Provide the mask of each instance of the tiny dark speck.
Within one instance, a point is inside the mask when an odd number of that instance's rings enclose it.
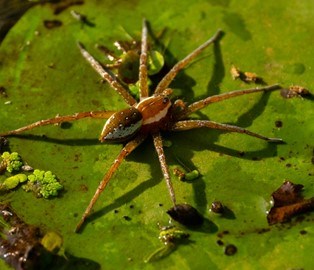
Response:
[[[217,239],[217,243],[219,246],[223,246],[224,244],[224,243],[220,238],[218,241]]]
[[[307,231],[306,230],[302,230],[301,229],[300,234],[303,235],[307,234]]]
[[[283,122],[281,120],[277,120],[276,122],[275,120],[275,125],[277,128],[281,128],[283,126]]]
[[[120,211],[116,209],[114,211],[115,215],[116,214]]]
[[[52,29],[58,27],[60,27],[62,24],[63,23],[59,20],[44,20],[44,26],[48,29]]]
[[[225,249],[225,255],[230,256],[234,255],[237,251],[237,247],[235,245],[231,244],[230,244],[226,246]]]
[[[288,168],[290,168],[292,165],[293,164],[287,163],[286,166]]]
[[[123,216],[123,218],[127,221],[131,221],[132,219],[128,216]]]

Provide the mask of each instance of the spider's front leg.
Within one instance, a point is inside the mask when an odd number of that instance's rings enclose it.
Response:
[[[171,131],[179,131],[190,130],[192,129],[206,127],[206,128],[217,129],[231,132],[235,132],[244,134],[261,139],[265,140],[265,141],[277,143],[282,143],[283,141],[282,139],[278,138],[271,138],[255,133],[243,128],[236,126],[225,124],[218,123],[213,121],[205,120],[182,120],[184,121],[179,121],[174,124],[171,128]]]
[[[83,112],[72,114],[74,115],[56,116],[56,117],[38,121],[23,127],[13,130],[1,133],[0,132],[0,136],[5,136],[16,135],[35,128],[42,126],[48,125],[59,124],[65,122],[75,121],[84,118],[90,118],[107,119],[115,112],[113,111],[90,111],[88,112]]]
[[[106,174],[103,178],[99,185],[90,202],[82,216],[80,221],[77,225],[75,231],[76,232],[78,232],[83,224],[90,213],[94,205],[105,188],[109,182],[113,175],[120,165],[125,158],[139,145],[145,140],[146,136],[147,135],[138,135],[136,138],[126,144],[123,148]]]

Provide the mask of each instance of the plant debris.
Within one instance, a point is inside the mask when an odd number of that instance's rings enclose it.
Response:
[[[225,209],[223,208],[225,208],[221,202],[219,201],[213,201],[211,205],[211,206],[210,210],[215,213],[220,214],[222,214],[223,213]]]
[[[301,86],[295,85],[285,88],[281,89],[281,93],[280,91],[281,96],[287,99],[295,97],[303,97],[310,96],[311,94],[309,90]]]
[[[239,79],[243,81],[243,82],[250,83],[264,84],[264,83],[263,79],[256,74],[252,72],[244,72],[240,70],[240,69],[233,65],[232,65],[230,69],[230,73],[232,77],[234,80]]]
[[[282,186],[272,193],[273,202],[273,206],[268,213],[267,218],[269,225],[271,225],[288,221],[294,216],[302,213],[314,210],[314,197],[308,199],[304,199],[301,193],[302,189],[303,189],[303,185],[299,184],[295,184],[289,181],[285,181]]]
[[[51,29],[62,26],[62,22],[59,20],[44,20],[44,25],[47,29]]]
[[[167,256],[176,249],[178,244],[186,242],[190,235],[181,229],[174,226],[163,226],[165,227],[160,227],[159,239],[164,245],[163,247],[159,248],[150,255],[149,254],[148,258],[144,260],[146,263],[151,262],[162,259],[163,258]]]
[[[62,237],[56,233],[52,232],[43,233],[40,228],[26,223],[21,219],[17,215],[8,204],[0,204],[0,257],[10,266],[17,270],[49,270],[58,269],[69,270],[73,269],[82,270],[100,270],[100,265],[99,264],[89,260],[75,257],[68,253],[59,255],[55,252],[59,251],[62,245]]]
[[[95,27],[95,24],[88,20],[87,16],[74,10],[71,10],[70,12],[73,17],[74,18],[82,23],[83,26],[84,24],[91,27]]]

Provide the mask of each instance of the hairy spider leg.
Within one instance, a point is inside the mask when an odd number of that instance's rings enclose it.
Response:
[[[147,61],[147,51],[148,47],[147,42],[147,21],[143,18],[141,45],[140,63],[139,66],[139,83],[140,93],[140,97],[141,101],[144,98],[148,97],[148,80]]]
[[[156,88],[155,90],[155,94],[160,94],[164,91],[163,90],[167,88],[178,73],[178,72],[184,68],[196,57],[206,48],[211,44],[218,40],[222,34],[222,30],[218,30],[212,37],[200,46],[193,51],[183,59],[181,60],[173,66],[171,70],[167,73],[159,83]]]
[[[256,133],[250,131],[240,127],[231,125],[218,123],[213,121],[205,120],[185,120],[181,121],[175,122],[171,128],[171,131],[181,131],[204,127],[213,129],[217,129],[231,132],[235,132],[244,134],[268,141],[269,142],[280,143],[284,142],[279,138],[269,138]]]
[[[78,42],[78,46],[82,55],[89,63],[99,75],[109,83],[111,87],[119,93],[124,99],[127,104],[131,106],[137,103],[130,93],[128,88],[122,84],[118,78],[108,69],[102,66],[89,52],[85,50],[84,45]]]
[[[90,213],[94,205],[112,177],[112,176],[118,168],[124,159],[138,146],[144,141],[147,136],[145,135],[138,135],[136,138],[129,142],[124,146],[115,160],[101,181],[89,204],[76,227],[75,232],[78,232],[85,221],[87,217]]]
[[[106,119],[110,117],[114,112],[115,111],[91,111],[87,112],[83,112],[72,114],[74,115],[57,116],[53,118],[38,121],[23,127],[3,133],[0,134],[0,136],[6,136],[19,134],[25,131],[33,129],[38,127],[47,125],[58,124],[64,122],[75,121],[84,118],[91,118]]]
[[[168,166],[166,162],[166,158],[164,153],[162,139],[160,132],[152,134],[155,148],[157,153],[163,175],[166,181],[167,186],[173,205],[176,205],[176,199],[174,190],[172,184]]]
[[[234,97],[258,92],[264,92],[276,90],[281,89],[281,85],[275,84],[274,85],[263,87],[259,87],[241,90],[237,90],[217,95],[211,96],[201,100],[195,102],[186,107],[185,109],[178,113],[178,118],[181,119],[186,117],[190,114],[201,109],[202,109],[210,104]]]

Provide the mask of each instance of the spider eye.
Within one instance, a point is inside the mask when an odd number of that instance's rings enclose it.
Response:
[[[164,97],[162,102],[165,104],[169,102],[169,98],[168,97]]]

